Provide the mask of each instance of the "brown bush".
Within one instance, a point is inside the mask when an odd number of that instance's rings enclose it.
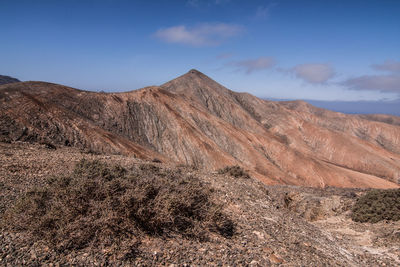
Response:
[[[228,174],[233,177],[238,178],[250,178],[250,176],[244,169],[237,165],[233,166],[226,166],[225,168],[218,170],[218,173],[221,174]]]
[[[202,183],[198,178],[184,175],[170,170],[161,170],[150,165],[142,165],[138,168],[133,168],[129,171],[119,166],[110,166],[98,161],[81,160],[76,166],[72,174],[64,177],[56,177],[49,179],[47,185],[42,188],[35,188],[28,192],[16,202],[15,206],[7,211],[3,220],[3,225],[11,230],[29,232],[35,240],[43,239],[50,242],[57,249],[79,249],[89,246],[109,246],[117,244],[124,240],[135,240],[139,242],[141,236],[146,234],[159,236],[170,237],[178,235],[182,237],[203,240],[207,239],[208,233],[213,231],[225,237],[231,237],[234,233],[235,225],[222,211],[222,207],[211,200],[211,189]]]
[[[359,222],[366,222],[375,223],[384,220],[389,220],[396,221],[400,220],[400,189],[393,189],[389,190],[372,190],[368,192],[362,196],[358,199],[353,207],[352,212],[352,220]]]

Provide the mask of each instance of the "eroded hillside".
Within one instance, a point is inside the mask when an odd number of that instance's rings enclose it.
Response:
[[[213,171],[224,166],[238,164],[249,170],[252,175],[267,184],[285,184],[321,187],[327,186],[392,188],[398,186],[400,175],[400,126],[375,119],[343,114],[320,109],[300,101],[284,102],[266,101],[245,93],[237,93],[229,90],[198,71],[192,70],[186,74],[161,86],[155,86],[124,93],[97,93],[77,90],[59,85],[40,82],[29,82],[4,85],[0,87],[0,137],[2,141],[24,141],[48,143],[60,146],[73,146],[100,152],[122,154],[147,159],[157,158],[165,162],[190,164]]]

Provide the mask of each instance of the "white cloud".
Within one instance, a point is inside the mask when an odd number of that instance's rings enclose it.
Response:
[[[370,66],[375,69],[375,70],[393,72],[400,72],[400,61],[390,60],[386,60],[384,63],[380,64],[374,64]]]
[[[268,69],[276,65],[276,62],[274,58],[270,57],[258,57],[260,58],[246,60],[233,62],[229,63],[229,65],[235,66],[242,70],[243,70],[248,74],[253,73],[251,72],[258,71]]]
[[[395,92],[400,93],[400,75],[365,75],[346,80],[343,84],[351,89],[358,90],[373,90],[380,91]]]
[[[383,93],[400,93],[400,62],[393,60],[387,60],[381,64],[374,64],[370,66],[375,70],[389,72],[389,74],[383,75],[364,75],[350,78],[342,82],[341,85],[345,86],[349,89],[353,90],[366,91],[379,91]]]
[[[191,28],[187,28],[186,26],[182,25],[159,29],[154,35],[154,36],[163,41],[169,43],[174,43],[190,45],[195,46],[209,46],[218,45],[227,39],[238,35],[244,31],[243,27],[239,25],[227,24],[223,23],[219,23],[213,24],[205,23]]]
[[[334,70],[330,64],[316,63],[311,63],[309,64],[303,64],[297,65],[288,71],[294,73],[298,78],[302,79],[307,82],[315,84],[319,84],[324,83],[336,75]]]

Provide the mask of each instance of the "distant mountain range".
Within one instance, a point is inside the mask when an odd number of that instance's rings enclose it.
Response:
[[[386,114],[391,115],[400,116],[400,99],[396,100],[388,101],[328,101],[308,100],[304,100],[307,102],[315,106],[331,110],[348,114],[370,114],[374,113],[379,114]]]
[[[198,167],[213,170],[229,165],[238,164],[249,170],[252,176],[268,184],[287,184],[320,187],[330,186],[391,188],[400,186],[400,117],[385,115],[348,115],[315,107],[303,101],[286,101],[280,102],[263,100],[247,93],[236,93],[222,86],[197,70],[191,71],[165,84],[122,93],[98,93],[79,90],[60,85],[42,82],[23,82],[0,85],[0,141],[6,142],[19,141],[40,142],[79,147],[84,149],[106,153],[120,153],[150,160],[156,158],[166,163],[194,165]]]

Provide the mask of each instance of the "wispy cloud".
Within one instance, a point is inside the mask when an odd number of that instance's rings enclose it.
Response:
[[[230,38],[236,36],[240,34],[244,31],[244,27],[239,25],[220,23],[216,23],[212,24],[208,23],[204,23],[191,28],[189,28],[184,25],[174,26],[172,27],[159,29],[154,35],[157,38],[165,42],[170,43],[184,44],[188,45],[197,46],[211,46],[218,45]]]
[[[320,63],[311,63],[309,64],[303,64],[297,65],[294,67],[288,70],[288,72],[296,74],[295,75],[295,76],[307,82],[315,84],[321,84],[327,82],[327,81],[335,76],[335,72],[333,68],[330,64]]]
[[[351,78],[343,82],[343,86],[344,85],[351,89],[356,90],[373,90],[385,92],[393,92],[400,93],[400,75],[365,75],[360,77]]]
[[[246,72],[246,74],[250,74],[256,71],[259,71],[271,68],[276,65],[276,62],[274,58],[270,57],[258,57],[260,58],[246,60],[230,62],[228,65],[237,67],[240,70],[242,70]]]
[[[185,3],[189,6],[196,7],[198,7],[200,3],[199,4],[199,0],[189,0]]]
[[[389,74],[383,75],[366,75],[350,78],[344,81],[342,84],[350,89],[355,90],[368,90],[386,92],[391,92],[400,93],[400,62],[393,60],[387,60],[381,64],[375,64],[371,65],[371,68],[376,69],[374,70],[389,72]]]
[[[269,8],[267,7],[259,6],[256,11],[255,17],[256,19],[260,19],[267,18],[269,14]]]
[[[255,13],[254,18],[258,20],[263,19],[265,19],[269,17],[272,8],[273,8],[278,5],[277,4],[276,2],[272,2],[266,6],[258,6]]]
[[[374,64],[370,66],[373,68],[373,69],[381,71],[396,72],[400,73],[400,61],[391,60],[387,60],[384,63],[380,64]]]

